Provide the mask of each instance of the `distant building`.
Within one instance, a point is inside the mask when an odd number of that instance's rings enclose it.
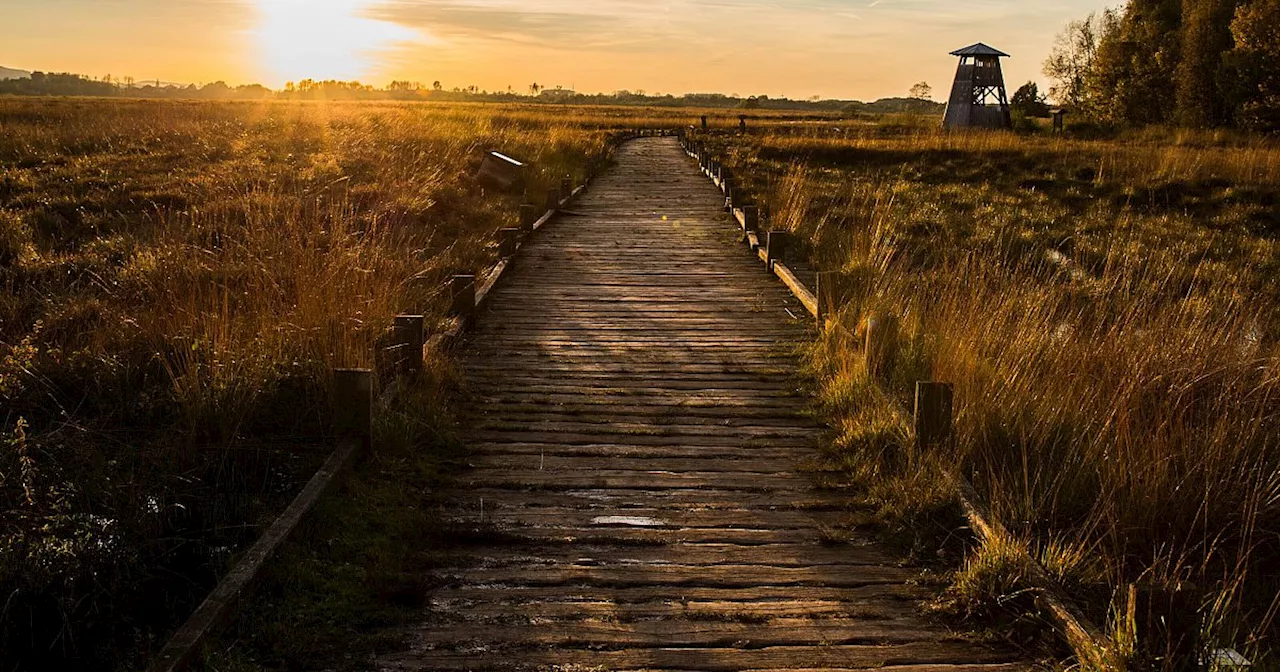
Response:
[[[982,128],[991,129],[1012,129],[1012,119],[1001,67],[1000,58],[1010,56],[981,42],[950,54],[961,59],[944,118],[944,127],[950,129]]]
[[[543,89],[539,95],[539,99],[553,101],[561,101],[570,99],[578,95],[576,91],[565,89]]]

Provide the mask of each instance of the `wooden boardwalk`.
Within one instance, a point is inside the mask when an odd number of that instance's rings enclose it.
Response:
[[[460,522],[489,524],[501,532],[472,537],[457,565],[438,569],[424,622],[413,631],[413,649],[378,659],[384,670],[585,669],[745,670],[750,669],[1019,669],[1016,658],[962,640],[917,615],[918,576],[863,539],[834,546],[823,541],[848,513],[840,498],[816,491],[798,470],[823,432],[797,388],[795,345],[806,336],[805,312],[741,245],[722,208],[723,198],[671,138],[652,138],[622,146],[616,167],[597,180],[575,205],[532,239],[478,321],[465,357],[465,371],[475,400],[468,424],[474,468],[461,477],[447,513]]]

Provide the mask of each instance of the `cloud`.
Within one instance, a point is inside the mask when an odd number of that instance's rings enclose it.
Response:
[[[460,38],[473,41],[502,42],[573,50],[628,49],[662,39],[664,35],[663,21],[644,20],[661,3],[603,2],[584,7],[581,3],[541,2],[536,10],[529,8],[529,3],[506,2],[502,0],[395,0],[372,7],[365,13],[371,18],[421,29],[444,38]]]

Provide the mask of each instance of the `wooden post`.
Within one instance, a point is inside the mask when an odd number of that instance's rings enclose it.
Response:
[[[476,304],[476,277],[472,275],[454,275],[451,279],[450,286],[451,304],[450,313],[468,320],[474,316]]]
[[[363,450],[367,451],[371,448],[372,434],[373,378],[372,371],[365,369],[336,369],[334,373],[333,418],[335,435],[340,439],[361,441]]]
[[[500,257],[505,259],[514,256],[516,252],[523,233],[520,228],[504,228],[499,231],[499,249]]]
[[[735,194],[735,187],[731,181],[724,186],[725,204],[725,212],[732,213],[733,209]]]
[[[561,200],[568,199],[572,195],[573,189],[572,178],[567,175],[562,178],[560,185],[560,196]]]
[[[768,270],[773,271],[774,262],[779,261],[785,261],[786,254],[789,240],[789,233],[785,231],[768,231],[766,245]]]
[[[546,199],[546,210],[550,210],[554,211],[559,209],[560,205],[560,188],[556,187],[548,188]]]
[[[758,230],[759,224],[759,215],[758,206],[749,204],[742,206],[743,216],[743,229],[748,232]]]
[[[915,398],[915,428],[918,444],[922,448],[946,443],[951,440],[953,429],[953,389],[951,384],[936,382],[917,382]]]
[[[838,289],[840,282],[841,274],[837,272],[818,272],[816,282],[816,296],[818,308],[817,319],[820,327],[826,319],[838,312],[840,298]]]
[[[532,204],[524,204],[520,206],[520,231],[528,233],[533,231],[533,226],[539,217],[537,205]]]
[[[896,316],[879,314],[868,318],[866,324],[865,344],[864,353],[866,369],[869,377],[876,378],[884,375],[897,353],[897,343],[899,335],[899,322]]]
[[[397,353],[400,358],[398,368],[400,373],[407,375],[419,373],[423,370],[423,354],[425,319],[422,315],[400,315],[395,318],[393,327],[394,343],[398,348]]]

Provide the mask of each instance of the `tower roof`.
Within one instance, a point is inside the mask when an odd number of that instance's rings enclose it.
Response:
[[[978,43],[971,46],[950,53],[950,55],[961,57],[968,56],[983,56],[1010,57],[1010,55],[993,48],[983,43]]]

